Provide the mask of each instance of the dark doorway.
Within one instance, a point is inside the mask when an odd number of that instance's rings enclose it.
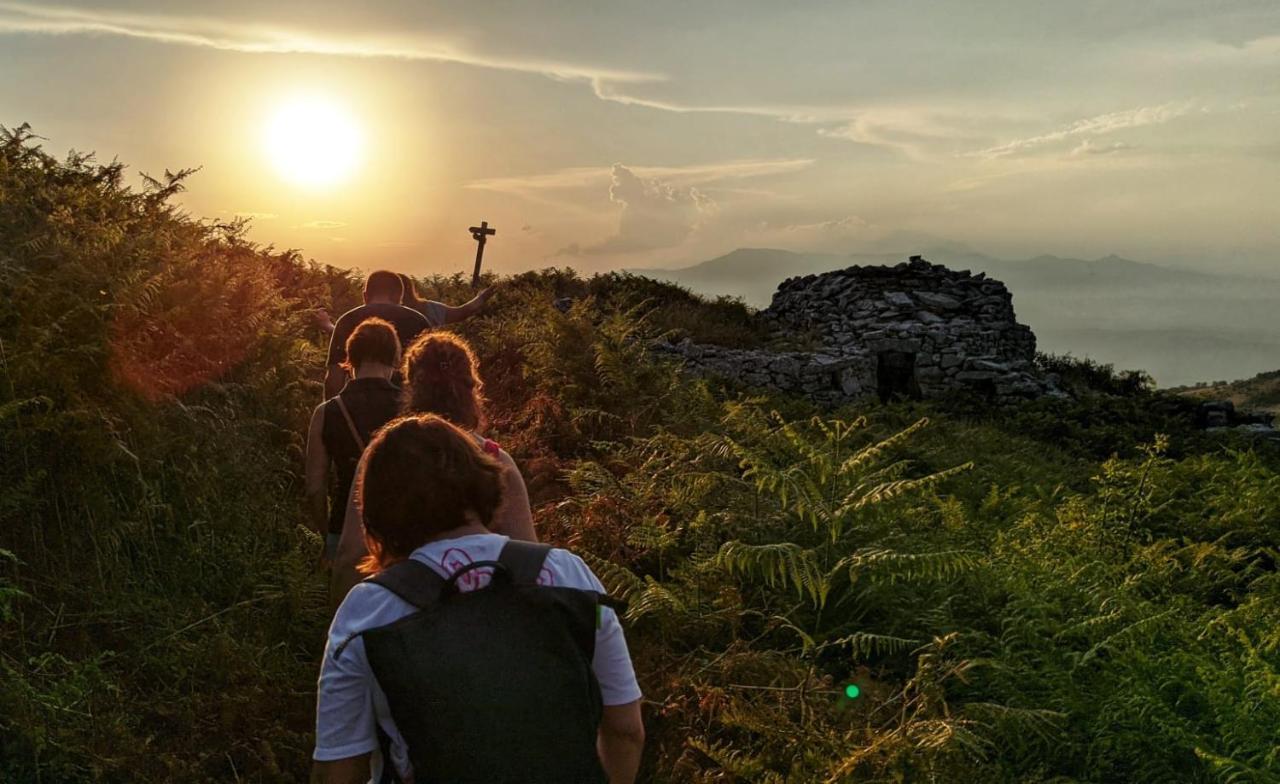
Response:
[[[922,396],[920,388],[915,376],[915,365],[916,357],[914,353],[895,351],[879,352],[877,366],[877,382],[879,399],[884,403],[904,399],[919,400]]]

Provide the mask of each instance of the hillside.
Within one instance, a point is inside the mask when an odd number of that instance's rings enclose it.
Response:
[[[457,329],[476,347],[489,400],[490,434],[514,455],[528,482],[540,537],[580,553],[613,593],[628,600],[625,631],[643,690],[647,737],[642,782],[1236,782],[1280,779],[1274,729],[1280,725],[1280,454],[1194,429],[1186,401],[1094,364],[1052,360],[1077,397],[998,409],[976,400],[819,408],[800,398],[690,378],[649,352],[653,339],[676,332],[733,346],[763,342],[741,304],[708,301],[644,278],[547,270],[502,279],[491,309]],[[319,399],[323,344],[311,309],[342,310],[357,301],[361,281],[349,273],[249,243],[240,226],[196,221],[171,205],[182,175],[130,189],[120,165],[50,158],[22,133],[0,133],[0,600],[0,782],[293,782],[307,780],[317,668],[328,618],[318,537],[303,526],[302,445],[307,414]],[[470,289],[460,277],[419,281],[428,297],[457,302]]]
[[[1019,318],[1033,328],[1044,351],[1086,357],[1114,366],[1147,370],[1163,386],[1194,383],[1205,379],[1243,377],[1273,367],[1280,352],[1280,333],[1275,329],[1274,304],[1280,300],[1280,282],[1186,271],[1109,256],[1094,261],[1045,256],[1016,261],[999,260],[963,248],[945,246],[918,251],[931,261],[960,270],[982,271],[1010,286]],[[739,249],[716,259],[678,270],[634,270],[638,274],[678,283],[704,294],[738,296],[754,307],[767,307],[778,283],[788,277],[824,272],[852,265],[896,264],[907,254],[800,254],[774,249]]]
[[[1251,410],[1266,411],[1280,415],[1280,371],[1272,371],[1259,374],[1251,378],[1230,382],[1221,381],[1204,383],[1170,390],[1200,400],[1230,400],[1238,410]]]

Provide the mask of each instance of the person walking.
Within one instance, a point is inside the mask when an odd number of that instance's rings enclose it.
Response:
[[[485,422],[483,387],[478,371],[478,361],[469,344],[461,337],[445,332],[423,334],[406,352],[402,365],[402,372],[405,382],[401,398],[401,414],[436,414],[465,430],[481,449],[494,458],[504,470],[502,478],[504,489],[503,501],[495,513],[492,527],[495,532],[523,541],[537,542],[527,487],[514,459],[495,442],[481,435]],[[351,496],[346,507],[346,517],[333,566],[331,589],[335,604],[358,579],[357,566],[366,554],[358,507]]]
[[[631,784],[637,775],[644,739],[639,688],[614,602],[582,559],[565,550],[513,540],[490,530],[502,501],[504,468],[468,432],[435,415],[408,415],[382,428],[367,448],[357,483],[367,557],[360,568],[371,576],[354,587],[340,604],[330,628],[318,685],[313,777],[315,784],[414,782],[558,784]]]
[[[343,364],[346,360],[346,343],[352,332],[364,321],[371,318],[378,318],[390,323],[395,329],[402,349],[406,348],[423,332],[430,328],[430,324],[422,314],[413,309],[400,304],[404,291],[400,277],[396,273],[385,270],[377,270],[367,277],[363,294],[364,304],[344,313],[335,324],[330,340],[324,384],[325,399],[331,398],[340,392],[348,376]]]
[[[360,323],[346,341],[343,368],[353,376],[337,394],[318,406],[313,412],[308,433],[306,459],[306,491],[311,528],[325,537],[324,562],[331,562],[336,554],[351,488],[360,456],[376,430],[396,416],[399,410],[401,390],[390,381],[399,364],[401,349],[395,328],[383,319],[371,318]],[[331,465],[335,481],[329,482]]]

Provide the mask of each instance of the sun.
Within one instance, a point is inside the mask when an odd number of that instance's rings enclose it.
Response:
[[[298,96],[281,103],[270,116],[264,130],[264,145],[266,156],[279,175],[288,182],[307,188],[322,188],[339,184],[349,179],[362,161],[364,138],[359,124],[351,111],[337,102],[321,96]]]

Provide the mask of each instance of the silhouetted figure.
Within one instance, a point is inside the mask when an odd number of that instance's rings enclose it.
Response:
[[[395,328],[384,320],[373,318],[359,324],[346,342],[346,362],[344,366],[353,376],[337,394],[314,409],[308,434],[306,464],[306,489],[311,527],[325,537],[324,561],[332,561],[337,551],[352,483],[361,454],[377,429],[396,416],[399,410],[401,390],[390,381],[399,363],[401,352]],[[334,469],[335,481],[329,482],[331,464]]]
[[[396,273],[384,270],[379,270],[370,274],[366,281],[363,296],[364,304],[345,313],[337,320],[330,342],[324,386],[326,399],[338,394],[348,378],[342,364],[346,361],[346,341],[358,325],[369,318],[378,318],[388,322],[395,328],[402,348],[407,347],[417,336],[430,327],[428,320],[419,312],[400,303],[404,293],[402,280]]]

